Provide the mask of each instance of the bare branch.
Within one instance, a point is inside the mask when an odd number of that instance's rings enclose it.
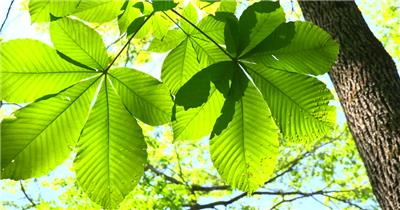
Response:
[[[184,183],[160,171],[151,165],[149,163],[147,166],[146,164],[145,170],[149,170],[160,176],[162,176],[168,181],[175,184],[181,185],[185,185]]]
[[[328,194],[337,193],[343,193],[350,192],[354,191],[354,189],[352,190],[338,190],[326,191],[320,190],[312,192],[293,191],[289,192],[277,191],[258,191],[251,194],[252,195],[272,195],[287,196],[289,195],[294,196],[298,195],[298,196],[290,199],[286,199],[284,198],[279,202],[270,208],[274,209],[284,203],[291,202],[295,200],[314,196],[315,195],[332,196]],[[235,202],[241,199],[247,195],[247,193],[243,193],[226,201],[219,201],[206,204],[184,205],[191,208],[189,209],[197,209],[214,208],[214,207],[222,205],[222,206],[226,206]],[[346,203],[348,203],[343,200],[336,199],[342,202]],[[354,205],[355,206],[359,207],[360,206]]]
[[[219,190],[229,190],[231,189],[229,185],[213,186],[203,186],[195,184],[191,185],[191,187],[192,191],[200,191],[207,192]]]
[[[34,199],[30,198],[26,192],[26,191],[22,183],[22,181],[20,181],[20,188],[24,195],[26,199],[30,202],[32,207],[35,207],[37,204],[32,200]]]
[[[357,208],[362,210],[366,210],[360,206],[359,205],[352,202],[348,200],[336,197],[331,195],[327,195],[323,194],[323,196],[339,201],[343,203],[345,203],[349,205]]]
[[[11,1],[6,14],[5,19],[4,19],[2,24],[0,28],[0,32],[1,32],[9,16],[12,6],[14,2],[14,0],[11,0]]]

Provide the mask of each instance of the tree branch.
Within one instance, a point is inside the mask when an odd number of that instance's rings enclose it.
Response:
[[[151,165],[149,164],[147,164],[145,168],[145,170],[149,170],[156,174],[157,175],[162,176],[168,181],[174,184],[182,185],[186,185],[184,183],[162,172]]]
[[[0,28],[0,34],[9,16],[12,6],[14,2],[14,0],[11,0],[10,4],[7,11],[5,18]]]
[[[22,181],[20,181],[20,188],[24,195],[26,199],[30,202],[32,207],[35,207],[37,204],[32,200],[34,199],[30,198],[26,192],[26,191],[22,183]]]
[[[291,196],[299,195],[299,196],[289,199],[284,199],[272,206],[271,209],[275,209],[276,208],[280,205],[287,202],[291,202],[298,199],[310,197],[315,195],[332,196],[328,194],[337,193],[342,193],[354,191],[355,190],[337,190],[327,191],[320,190],[312,192],[293,191],[289,192],[277,191],[258,191],[251,194],[252,195],[274,195],[283,196],[293,195]],[[198,209],[213,208],[220,205],[225,206],[227,206],[241,199],[247,195],[247,193],[243,193],[226,201],[219,201],[201,205],[202,204],[189,205],[185,205],[186,207],[190,207],[190,209]],[[347,203],[345,201],[337,199],[339,201]],[[357,206],[356,203],[355,206]]]

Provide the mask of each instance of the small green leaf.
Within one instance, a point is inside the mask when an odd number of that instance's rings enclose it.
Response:
[[[198,16],[196,8],[189,2],[189,4],[184,8],[183,13],[182,15],[191,22],[191,23],[196,24],[198,20]],[[183,30],[187,33],[191,33],[191,31],[196,30],[185,20],[181,19],[180,22],[182,29]]]
[[[218,19],[214,16],[209,15],[205,17],[197,24],[200,29],[206,34],[219,44],[224,44],[224,34],[225,24],[224,20]],[[196,37],[200,38],[204,40],[208,39],[202,35],[199,30],[193,30],[191,34]]]
[[[205,103],[209,97],[210,91],[212,87],[210,83],[214,83],[215,87],[225,96],[227,96],[230,88],[230,80],[232,79],[233,69],[235,69],[235,66],[232,62],[229,61],[225,62],[220,62],[212,65],[202,70],[196,74],[186,83],[180,88],[176,95],[175,104],[182,106],[186,109],[198,107]]]
[[[245,10],[241,16],[239,21],[240,33],[240,55],[244,55],[256,46],[277,28],[280,24],[285,22],[285,14],[282,7],[280,7],[279,2],[262,1],[253,4]]]
[[[221,0],[220,2],[220,6],[218,7],[217,12],[224,12],[235,13],[237,4],[237,1],[229,0]]]
[[[145,16],[141,16],[143,17],[139,17],[135,19],[135,20],[131,22],[127,29],[127,36],[131,35],[132,34],[138,33],[141,29],[142,27],[145,22],[146,18]]]
[[[127,7],[126,8],[123,13],[123,14],[118,17],[118,25],[120,33],[121,34],[127,31],[129,25],[136,19],[141,16],[141,13],[139,8],[134,7],[135,1],[128,1]]]
[[[182,106],[176,105],[176,113],[175,115],[176,119],[172,123],[173,132],[175,141],[190,140],[196,140],[200,138],[210,134],[212,130],[214,124],[219,115],[221,109],[224,101],[223,95],[213,86],[210,91],[207,101],[200,106],[195,108],[190,108],[186,110]]]
[[[101,23],[110,21],[116,18],[122,13],[121,9],[124,3],[124,1],[120,0],[86,0],[82,1],[79,1],[79,6],[78,6],[76,11],[73,12],[73,15],[79,17],[79,18],[89,22]]]
[[[159,53],[165,52],[172,49],[176,47],[185,39],[186,35],[179,29],[171,29],[173,30],[169,30],[165,36],[162,39],[154,38],[151,42],[148,50],[154,52],[161,52]]]
[[[29,10],[31,21],[31,23],[40,22],[46,22],[50,21],[50,0],[30,0],[29,3]]]
[[[176,4],[173,0],[153,0],[152,3],[154,11],[165,11],[175,8],[177,6],[177,2]]]
[[[226,16],[226,23],[224,32],[226,49],[233,57],[236,57],[238,55],[240,44],[240,36],[238,36],[239,32],[239,23],[237,19],[233,15],[230,17]]]
[[[151,21],[152,30],[153,34],[156,38],[161,39],[166,35],[171,27],[174,23],[163,13],[155,13],[152,17],[150,21]]]
[[[108,66],[109,60],[102,38],[96,31],[81,22],[67,18],[63,18],[56,21],[51,22],[50,27],[50,31],[51,39],[56,49],[60,51],[67,56],[76,61],[93,68],[103,70]]]
[[[49,0],[49,10],[52,15],[56,17],[62,17],[67,16],[71,14],[75,11],[76,11],[78,7],[80,4],[80,0],[67,0],[69,1],[62,0],[64,1],[56,0]]]
[[[194,37],[190,38],[192,45],[194,49],[197,54],[197,59],[200,64],[201,65],[199,66],[204,68],[212,64],[224,61],[228,61],[231,59],[219,48],[213,43],[203,40],[205,39],[197,38],[196,36],[192,36]]]

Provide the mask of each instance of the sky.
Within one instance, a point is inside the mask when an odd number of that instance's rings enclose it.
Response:
[[[31,38],[40,40],[52,46],[52,44],[48,33],[38,32],[37,27],[31,25],[29,15],[27,11],[20,11],[22,0],[15,0],[14,4],[8,19],[0,35],[0,38],[4,41],[19,38]],[[134,66],[135,68],[146,72],[159,79],[162,63],[161,61],[165,58],[166,54],[152,54],[152,61],[139,66]],[[28,193],[35,197],[40,193],[46,199],[55,200],[61,192],[56,192],[50,189],[42,188],[38,192],[39,187],[34,184],[27,184],[27,189]],[[40,178],[46,180],[51,181],[58,177],[65,177],[74,175],[65,165],[71,165],[71,162],[67,162],[49,174],[51,175]],[[10,199],[27,203],[27,201],[19,190],[16,194],[6,194],[0,191],[0,200],[8,200]],[[7,8],[12,0],[0,0],[0,21],[2,23],[7,12]],[[337,107],[337,121],[339,125],[343,125],[345,121],[345,118],[339,102],[336,100],[331,103]],[[311,207],[315,207],[315,202],[309,202],[305,201],[300,205],[298,209],[310,209]],[[318,78],[326,83],[329,88],[333,90],[333,86],[327,74]],[[251,199],[247,199],[246,202],[250,203],[255,202],[262,206],[271,201],[266,198],[260,201],[256,201]],[[0,111],[10,114],[14,109],[16,107],[10,106],[3,106]],[[289,0],[283,0],[282,4],[286,11],[290,11],[291,5]],[[369,24],[373,32],[377,33],[379,28],[373,24]],[[118,37],[108,37],[105,41],[107,45]],[[0,181],[0,187],[4,185],[4,181]],[[365,17],[366,21],[370,22],[369,17]],[[239,10],[243,10],[245,8],[239,8]]]

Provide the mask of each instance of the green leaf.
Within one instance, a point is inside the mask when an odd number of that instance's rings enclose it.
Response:
[[[196,53],[192,46],[190,39],[186,38],[185,40],[180,43],[177,47],[170,52],[164,61],[162,68],[162,72],[161,76],[162,80],[169,88],[174,95],[181,86],[187,82],[194,74],[200,70],[199,64],[197,60]]]
[[[198,27],[205,33],[215,41],[219,44],[224,44],[224,34],[225,22],[221,20],[219,20],[214,16],[209,15],[205,17],[198,23]],[[191,34],[194,36],[208,41],[206,37],[201,34],[198,30],[194,30]]]
[[[189,2],[187,6],[184,8],[183,13],[182,15],[191,22],[191,23],[196,24],[198,20],[198,16],[196,8]],[[182,30],[183,30],[187,33],[189,33],[194,30],[195,30],[188,22],[182,19],[181,19],[180,23]]]
[[[263,95],[270,108],[274,118],[280,128],[286,139],[293,141],[309,141],[320,137],[325,134],[331,129],[335,122],[335,107],[329,106],[329,102],[333,97],[330,91],[326,88],[325,84],[315,78],[299,74],[277,69],[268,68],[258,65],[257,67],[246,63],[246,69],[253,79],[256,85]]]
[[[128,26],[127,31],[127,36],[131,35],[132,34],[136,34],[140,32],[138,31],[143,31],[140,29],[142,29],[144,25],[146,20],[147,20],[145,16],[142,16],[137,18]],[[148,18],[150,18],[149,16]]]
[[[75,11],[76,11],[81,2],[80,0],[61,0],[63,1],[57,0],[49,0],[49,10],[52,15],[56,17],[62,17],[67,16],[71,14]]]
[[[339,47],[329,34],[313,24],[306,22],[292,22],[283,24],[276,29],[277,30],[264,40],[253,50],[246,55],[243,59],[263,64],[265,67],[283,69],[288,71],[301,73],[304,74],[321,75],[329,71],[337,56],[339,51]]]
[[[212,65],[202,70],[196,74],[177,92],[175,101],[176,105],[176,109],[175,120],[173,121],[174,137],[178,140],[198,139],[210,133],[217,118],[218,118],[223,102],[223,97],[228,95],[230,80],[232,80],[232,72],[235,68],[235,65],[230,61],[228,62],[220,62]]]
[[[74,164],[76,171],[77,181],[91,199],[106,208],[115,209],[124,198],[134,187],[138,182],[144,171],[144,165],[147,159],[146,145],[142,133],[141,129],[132,115],[127,111],[110,83],[105,79],[101,85],[101,88],[84,129],[78,143],[78,149]]]
[[[40,22],[46,22],[50,21],[50,0],[30,0],[29,3],[29,10],[31,21],[31,23]]]
[[[29,10],[31,17],[31,22],[46,22],[50,21],[50,14],[56,17],[63,17],[71,15],[78,17],[83,20],[88,22],[92,22],[101,23],[113,20],[121,13],[121,9],[125,1],[117,0],[84,0],[86,1],[76,0],[61,1],[59,0],[29,0]]]
[[[56,21],[53,21],[50,25],[50,31],[51,39],[56,49],[60,51],[67,56],[76,61],[93,68],[103,70],[108,66],[109,60],[102,38],[96,31],[87,26],[81,22],[67,18],[63,18]]]
[[[134,7],[135,1],[129,1],[127,6],[125,10],[121,16],[119,16],[118,21],[118,25],[120,33],[121,34],[127,31],[129,25],[137,18],[141,16],[141,13],[139,8]]]
[[[168,18],[164,13],[155,13],[151,18],[150,23],[151,21],[152,30],[153,34],[156,38],[161,39],[166,35],[171,27],[174,23],[170,20]]]
[[[110,21],[116,18],[118,18],[116,17],[122,13],[121,9],[124,3],[124,1],[120,0],[86,0],[82,1],[78,1],[80,2],[78,7],[76,11],[73,12],[73,15],[79,17],[79,18],[89,22],[101,23]]]
[[[96,79],[92,79],[77,84],[70,88],[61,92],[53,97],[33,103],[15,112],[15,119],[5,119],[1,125],[1,178],[24,179],[41,176],[46,174],[64,161],[69,155],[73,146],[78,139],[82,128],[85,123],[88,111],[98,83]]]
[[[240,35],[240,55],[244,55],[259,44],[263,40],[277,28],[280,24],[285,22],[285,14],[282,7],[280,7],[279,2],[262,1],[253,4],[245,10],[241,16],[239,21]]]
[[[273,172],[278,153],[278,130],[271,116],[268,106],[256,88],[249,82],[243,96],[239,100],[225,102],[224,108],[229,107],[232,119],[227,126],[221,133],[214,136],[210,141],[210,155],[215,167],[222,177],[232,186],[241,190],[251,193],[264,184]],[[227,102],[232,104],[227,106]]]
[[[176,106],[176,119],[172,123],[173,132],[175,141],[188,140],[195,140],[210,134],[212,130],[214,124],[219,115],[221,109],[223,104],[224,99],[222,94],[213,86],[210,91],[209,96],[206,102],[199,107],[187,109],[189,110],[185,110],[183,106]]]
[[[220,6],[218,7],[217,12],[224,12],[235,13],[236,9],[237,2],[236,1],[228,0],[221,0],[220,2]]]
[[[175,8],[177,6],[177,2],[176,4],[173,0],[153,0],[152,3],[154,11],[165,11]]]
[[[212,88],[211,83],[213,83],[218,90],[226,96],[227,96],[230,88],[230,84],[229,80],[232,80],[233,69],[237,66],[230,61],[225,62],[221,62],[211,65],[204,69],[199,72],[192,77],[180,88],[176,95],[175,104],[182,106],[186,109],[198,107],[205,103],[209,97],[210,92]]]
[[[154,52],[161,52],[159,53],[165,52],[172,49],[176,47],[184,40],[186,36],[182,31],[181,29],[171,29],[173,30],[169,30],[165,36],[161,39],[154,38],[151,42],[148,50]]]
[[[17,39],[0,44],[0,67],[1,99],[8,101],[21,103],[34,101],[37,98],[49,94],[56,93],[65,88],[74,84],[83,79],[96,74],[97,72],[81,68],[71,64],[62,59],[57,55],[56,51],[45,44],[35,40],[27,39]]]
[[[171,117],[171,111],[173,104],[167,88],[159,81],[149,75],[139,71],[127,68],[119,68],[110,70],[110,79],[112,82],[125,107],[136,117],[147,124],[152,125],[160,125],[169,122]]]
[[[224,52],[213,43],[208,41],[203,40],[205,39],[200,39],[194,36],[192,37],[194,38],[190,38],[192,45],[194,49],[197,54],[197,59],[200,64],[201,67],[206,67],[212,64],[224,61],[229,61],[230,59]]]
[[[225,41],[226,49],[233,57],[236,57],[237,56],[239,52],[240,42],[240,36],[238,36],[239,32],[238,21],[235,16],[232,15],[231,17],[227,16],[226,21],[224,32]]]

